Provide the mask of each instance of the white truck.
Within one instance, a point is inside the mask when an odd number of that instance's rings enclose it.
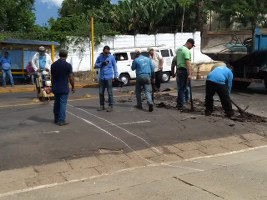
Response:
[[[116,49],[112,51],[111,51],[115,58],[117,62],[117,67],[120,80],[125,84],[123,85],[129,85],[131,80],[132,80],[136,79],[136,75],[135,71],[132,71],[131,68],[132,63],[135,57],[135,49],[137,48],[125,48],[121,49]],[[155,51],[159,53],[163,58],[164,62],[163,65],[163,69],[162,82],[164,83],[169,81],[171,76],[171,63],[174,56],[173,51],[171,48],[158,47],[154,47]],[[99,78],[99,69],[95,69],[95,81],[98,82]],[[148,56],[147,48],[140,48],[144,56]]]

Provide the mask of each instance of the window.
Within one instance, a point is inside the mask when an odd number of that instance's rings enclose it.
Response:
[[[171,58],[172,57],[174,56],[172,49],[170,49]]]
[[[115,53],[114,56],[116,60],[117,61],[121,61],[128,60],[128,56],[127,53]]]
[[[170,57],[169,50],[161,50],[161,53],[162,57]]]

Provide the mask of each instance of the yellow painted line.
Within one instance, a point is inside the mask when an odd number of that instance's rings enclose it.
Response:
[[[36,90],[35,86],[33,87],[28,87],[22,88],[24,87],[20,87],[14,86],[16,87],[12,88],[9,86],[5,87],[7,88],[0,88],[0,93],[12,93],[27,92],[35,92]],[[97,88],[98,86],[98,84],[86,84],[82,85],[76,85],[76,88]]]
[[[44,102],[39,102],[41,103],[32,103],[18,104],[6,105],[0,106],[0,109],[3,108],[15,107],[24,106],[35,105],[39,105],[43,103]]]
[[[2,105],[1,104],[0,109],[1,109],[13,107],[27,106],[34,105],[40,105],[48,103],[46,102],[48,101],[42,102],[33,102],[27,103],[27,101],[17,101],[12,104]],[[91,100],[92,100],[100,98],[97,96],[99,95],[94,95],[89,98],[82,97],[80,98],[74,99],[76,98],[72,99],[67,100],[70,102],[80,101]],[[113,97],[128,97],[132,95],[130,94],[127,94],[123,95],[116,95]],[[26,103],[23,103],[24,102]]]

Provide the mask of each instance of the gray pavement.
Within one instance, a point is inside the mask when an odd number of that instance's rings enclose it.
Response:
[[[31,200],[35,199],[44,200],[84,200],[105,199],[114,200],[123,199],[132,200],[130,199],[159,200],[165,199],[174,200],[180,199],[191,200],[199,199],[212,200],[218,199],[239,200],[249,200],[256,199],[260,200],[267,199],[266,183],[267,175],[267,146],[258,148],[223,155],[207,157],[197,158],[185,161],[152,165],[145,167],[135,168],[94,178],[74,181],[61,184],[50,185],[43,188],[33,188],[26,191],[18,191],[15,193],[2,196],[1,200]]]
[[[266,133],[267,135],[266,123],[244,122],[233,121],[220,116],[204,117],[203,112],[193,113],[181,113],[176,110],[159,108],[155,108],[154,113],[148,113],[146,105],[144,111],[135,109],[135,97],[131,92],[134,86],[121,88],[115,88],[116,103],[113,113],[97,112],[98,102],[98,90],[90,88],[78,90],[76,94],[70,96],[68,108],[68,119],[71,123],[67,126],[60,127],[53,124],[53,102],[33,103],[31,97],[34,93],[5,94],[0,100],[1,104],[0,111],[0,195],[7,194],[17,191],[22,191],[34,188],[50,186],[54,184],[63,184],[82,179],[90,179],[96,176],[102,176],[106,174],[112,174],[122,170],[144,167],[169,162],[175,162],[201,156],[205,156],[267,145]],[[242,106],[250,103],[250,110],[256,114],[260,111],[266,113],[265,94],[259,86],[255,85],[247,91],[233,91],[233,99]],[[193,89],[194,98],[204,99],[204,92],[203,81],[195,81]],[[163,84],[163,88],[176,88],[175,81],[167,84]],[[90,98],[83,98],[88,94]],[[173,90],[173,94],[177,93]]]

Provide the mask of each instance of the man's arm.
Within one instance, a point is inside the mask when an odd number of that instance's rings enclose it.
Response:
[[[230,95],[232,87],[233,75],[232,71],[230,69],[228,77],[228,85],[229,95]]]
[[[115,59],[113,55],[112,63],[114,74],[114,78],[118,78],[118,73],[116,60]]]
[[[70,63],[69,68],[69,73],[70,71],[69,76],[69,81],[71,85],[71,89],[73,93],[75,92],[74,77],[72,65]]]
[[[192,78],[192,74],[191,61],[190,60],[186,60],[186,65],[188,73],[188,76],[191,81]]]
[[[164,61],[162,56],[158,54],[159,64],[159,69],[162,70],[163,70],[163,65]]]
[[[37,72],[38,68],[36,65],[37,55],[36,53],[33,57],[32,61],[32,65],[35,72],[36,70]]]
[[[131,67],[132,71],[136,70],[136,62],[134,60]]]
[[[52,60],[51,56],[50,55],[46,53],[46,61],[45,70],[46,68],[49,72],[51,70]]]
[[[171,64],[171,69],[172,77],[174,78],[176,76],[175,72],[175,68],[177,65],[177,56],[174,56],[174,57]]]
[[[101,68],[102,67],[102,63],[100,57],[101,56],[99,56],[96,61],[94,68],[97,69]]]

